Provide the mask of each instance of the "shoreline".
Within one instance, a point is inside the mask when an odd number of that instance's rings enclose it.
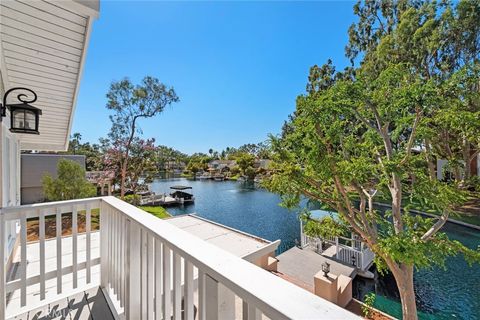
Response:
[[[449,218],[446,221],[452,223],[466,227],[478,230],[480,230],[480,226],[475,225],[461,221],[455,219]],[[432,218],[438,218],[439,216],[437,215],[421,211],[415,209],[411,209],[410,212],[411,212],[425,216]],[[391,208],[391,206],[387,204],[376,202],[374,202],[374,205],[376,205],[384,207]]]

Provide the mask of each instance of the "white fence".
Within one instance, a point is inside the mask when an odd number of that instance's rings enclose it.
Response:
[[[45,281],[56,277],[57,293],[61,293],[66,275],[72,275],[75,287],[79,270],[86,270],[88,284],[91,280],[91,267],[100,263],[100,285],[116,311],[127,319],[185,319],[207,319],[259,319],[262,314],[271,319],[311,319],[328,318],[357,319],[355,315],[252,264],[194,236],[176,227],[114,197],[97,198],[22,206],[1,209],[0,220],[0,241],[4,241],[5,221],[20,220],[20,276],[18,280],[6,281],[6,271],[3,263],[0,269],[0,319],[6,319],[5,308],[6,294],[15,290],[21,290],[21,305],[28,308],[27,293],[28,286],[40,283],[40,300],[45,302]],[[54,214],[57,225],[61,225],[62,213],[72,213],[72,265],[62,265],[62,239],[61,228],[56,230],[56,270],[45,273],[45,217]],[[39,218],[39,246],[29,247],[40,251],[40,263],[38,274],[27,278],[27,222],[28,218]],[[100,259],[91,259],[91,217],[98,209],[100,213]],[[85,212],[86,224],[86,261],[79,262],[76,256],[78,241],[78,214]],[[3,258],[6,252],[0,251]]]
[[[375,255],[365,243],[357,239],[351,239],[343,237],[329,237],[324,239],[319,237],[311,237],[302,233],[302,247],[308,246],[313,249],[319,254],[323,254],[323,244],[326,243],[335,246],[335,256],[333,258],[348,265],[354,266],[365,271],[371,266]]]

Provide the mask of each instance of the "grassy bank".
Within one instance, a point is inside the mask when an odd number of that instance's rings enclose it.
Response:
[[[139,208],[157,217],[162,219],[167,218],[172,216],[167,212],[167,210],[166,209],[160,206],[139,206]]]

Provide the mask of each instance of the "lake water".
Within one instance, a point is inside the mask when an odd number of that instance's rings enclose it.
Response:
[[[192,186],[196,200],[195,204],[182,207],[171,207],[167,209],[173,215],[193,213],[214,221],[269,240],[282,240],[281,251],[293,247],[300,237],[300,227],[298,217],[298,212],[288,210],[279,206],[280,198],[276,195],[246,183],[227,181],[223,182],[209,181],[196,181],[184,179],[164,179],[154,181],[151,185],[151,190],[157,193],[170,193],[169,186],[179,184]],[[421,270],[415,274],[415,283],[420,319],[430,320],[463,319],[480,319],[480,266],[477,264],[471,267],[460,257],[448,258],[446,271],[436,268],[432,270]],[[369,291],[374,291],[378,294],[374,306],[398,318],[401,318],[401,308],[395,293],[396,289],[392,277],[386,276],[373,280],[364,280],[358,277],[354,280],[354,295],[359,298]],[[473,249],[480,245],[480,232],[475,230],[448,223],[443,229],[451,239],[458,240]]]

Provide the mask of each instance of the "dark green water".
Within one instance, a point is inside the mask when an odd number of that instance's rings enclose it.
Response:
[[[206,218],[269,240],[282,239],[281,251],[293,247],[300,236],[299,224],[297,213],[277,206],[280,201],[278,196],[250,185],[238,182],[195,181],[183,179],[167,179],[157,180],[151,185],[151,190],[158,193],[169,192],[169,187],[176,184],[183,184],[192,186],[196,201],[194,205],[168,208],[169,212],[175,215],[189,213],[195,213]],[[471,267],[460,257],[448,258],[446,271],[437,268],[418,271],[415,275],[416,296],[420,319],[430,320],[457,319],[480,319],[480,266],[477,264]],[[392,277],[380,277],[376,280],[365,281],[357,277],[354,283],[354,295],[360,299],[366,292],[375,291],[377,295],[375,306],[380,309],[396,317],[401,318],[401,310],[396,293],[396,288]],[[471,248],[475,248],[480,245],[480,232],[475,230],[448,223],[443,230],[452,239],[458,240]]]

